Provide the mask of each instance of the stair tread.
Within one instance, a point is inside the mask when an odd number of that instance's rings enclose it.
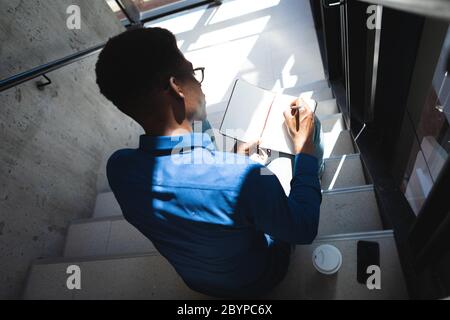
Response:
[[[346,155],[333,158],[325,159],[325,170],[321,180],[323,190],[331,190],[335,189],[367,185],[364,174],[362,162],[359,154],[354,155]]]
[[[328,100],[318,101],[317,103],[316,116],[320,119],[327,116],[340,114],[339,109],[337,105],[337,103],[335,99],[330,99]]]
[[[318,240],[308,246],[298,246],[291,258],[291,262],[287,276],[277,288],[266,297],[269,299],[307,299],[330,300],[334,299],[349,300],[366,299],[370,300],[383,299],[408,299],[407,291],[401,268],[393,233],[387,232],[362,234],[357,236],[329,238],[325,240]],[[380,246],[381,290],[370,290],[364,285],[357,283],[357,243],[362,240],[378,242]],[[341,252],[343,259],[342,267],[336,275],[326,276],[317,272],[311,262],[314,249],[323,244],[329,244],[338,248]]]
[[[288,273],[285,279],[267,297],[271,299],[407,299],[407,294],[404,281],[392,232],[384,232],[377,234],[372,233],[361,234],[356,237],[339,237],[316,241],[310,246],[298,246],[292,256]],[[153,254],[135,256],[77,260],[64,259],[39,260],[32,266],[24,293],[23,299],[50,299],[146,299],[210,299],[210,298],[190,290],[176,273],[172,266],[162,256]],[[356,282],[356,245],[359,240],[374,241],[380,243],[380,259],[382,271],[382,290],[369,291],[366,287]],[[312,253],[317,246],[325,243],[334,245],[341,251],[343,258],[343,264],[337,275],[331,277],[322,275],[316,272],[311,262]],[[82,290],[68,290],[66,286],[67,277],[66,270],[69,265],[76,265],[80,267],[82,272]]]
[[[346,129],[344,119],[342,114],[340,113],[336,113],[332,114],[319,116],[318,117],[320,121],[322,130],[325,133],[336,132],[345,131]]]
[[[328,80],[325,79],[321,80],[306,84],[299,86],[288,88],[283,87],[279,90],[286,94],[298,95],[300,93],[310,91],[319,91],[329,89],[331,90],[329,85]]]
[[[360,186],[367,185],[361,160],[359,154],[354,154],[352,155],[347,155],[326,159],[324,159],[325,165],[325,169],[322,178],[322,190],[328,190]],[[289,195],[291,187],[290,183],[291,183],[293,176],[293,171],[294,156],[284,156],[284,154],[267,165],[268,169],[276,175],[282,186],[286,194]]]
[[[299,96],[303,93],[308,92],[312,92],[311,98],[319,102],[321,101],[330,100],[334,98],[333,94],[330,88],[327,85],[323,87],[313,88],[303,87],[285,88],[278,90],[278,92],[283,94],[295,96]]]
[[[86,260],[39,261],[32,266],[23,298],[27,300],[31,299],[50,300],[56,299],[77,300],[106,299],[104,300],[129,299],[202,299],[209,298],[189,289],[164,257],[156,254],[147,254],[147,255]],[[66,270],[69,265],[76,265],[80,267],[82,276],[81,280],[82,290],[68,290],[66,286],[67,277]]]
[[[358,232],[376,231],[384,229],[380,217],[379,210],[373,186],[362,187],[334,190],[324,192],[321,208],[318,237],[335,234],[342,234]]]
[[[324,133],[324,159],[328,158],[340,156],[350,154],[355,154],[355,149],[351,135],[350,131],[346,130],[341,131],[340,128],[338,128],[328,133]]]

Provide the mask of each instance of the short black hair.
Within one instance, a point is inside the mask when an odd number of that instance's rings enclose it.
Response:
[[[176,38],[170,31],[162,28],[142,28],[127,31],[110,39],[100,54],[96,67],[97,82],[101,93],[127,115],[135,115],[138,110],[133,109],[137,107],[133,102],[146,97],[156,89],[163,89],[168,83],[170,76],[175,75],[185,58],[178,48]]]

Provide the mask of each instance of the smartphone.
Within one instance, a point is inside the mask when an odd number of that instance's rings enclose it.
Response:
[[[359,241],[357,245],[357,279],[358,283],[362,284],[366,284],[370,274],[367,274],[367,267],[374,265],[380,267],[380,253],[379,244],[376,242],[363,241]]]

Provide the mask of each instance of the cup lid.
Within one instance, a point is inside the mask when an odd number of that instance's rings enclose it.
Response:
[[[338,248],[334,246],[326,244],[327,245],[322,245],[316,248],[313,253],[313,263],[316,269],[320,272],[324,274],[333,274],[337,272],[340,268],[342,264],[342,257],[341,253]]]

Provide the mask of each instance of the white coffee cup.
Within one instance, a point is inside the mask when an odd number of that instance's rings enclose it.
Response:
[[[323,274],[328,275],[332,275],[338,272],[342,265],[342,254],[337,247],[330,245],[326,244],[320,246],[315,249],[312,256],[313,264],[317,271]]]

